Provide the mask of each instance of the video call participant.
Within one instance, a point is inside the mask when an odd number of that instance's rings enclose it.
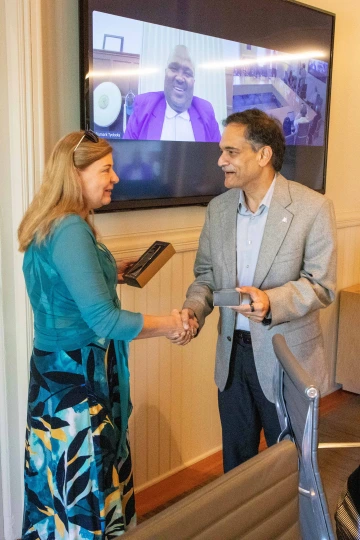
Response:
[[[294,125],[297,132],[298,130],[298,126],[301,124],[308,124],[311,122],[310,121],[307,115],[308,109],[307,111],[307,106],[304,104],[301,105],[300,111],[296,116],[295,120],[294,121]]]
[[[283,334],[291,350],[322,390],[327,389],[328,377],[318,311],[334,301],[336,274],[336,232],[333,205],[326,197],[296,182],[285,179],[280,173],[285,150],[284,138],[280,123],[259,110],[253,109],[230,115],[226,120],[220,145],[221,153],[218,164],[225,173],[225,186],[230,190],[210,201],[194,266],[195,280],[188,290],[182,313],[183,321],[198,322],[201,329],[207,316],[213,311],[213,291],[224,288],[234,288],[250,295],[251,301],[238,307],[220,308],[219,331],[216,354],[215,380],[219,389],[218,397],[223,439],[223,456],[225,472],[257,454],[262,426],[267,444],[272,446],[277,440],[280,429],[274,404],[273,381],[276,359],[272,344],[272,336],[277,333]]]
[[[318,135],[319,135],[320,121],[322,117],[321,112],[320,106],[316,106],[315,111],[315,115],[311,123],[308,134],[308,144],[312,144],[314,138]]]
[[[307,73],[305,64],[302,64],[302,65],[299,71],[299,91],[303,85],[306,84]]]
[[[221,137],[218,124],[215,118],[214,110],[210,102],[201,98],[193,96],[195,79],[194,72],[194,66],[186,46],[178,44],[170,56],[165,70],[164,91],[143,93],[135,97],[134,110],[129,118],[123,139],[155,140],[219,142]]]
[[[91,131],[69,133],[57,143],[48,162],[41,188],[35,196],[19,227],[20,251],[24,252],[24,276],[34,314],[35,338],[30,364],[29,394],[25,452],[25,479],[24,514],[22,540],[59,538],[111,540],[136,524],[136,518],[131,459],[127,434],[128,418],[131,412],[128,361],[129,342],[135,339],[162,336],[174,338],[186,335],[179,312],[175,309],[169,316],[154,316],[122,310],[115,288],[128,264],[125,260],[117,265],[111,253],[99,242],[90,218],[93,210],[110,203],[112,190],[119,179],[113,169],[112,147]]]

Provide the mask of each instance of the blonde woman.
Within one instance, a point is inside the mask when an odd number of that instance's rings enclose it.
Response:
[[[30,367],[29,398],[25,461],[25,498],[23,539],[113,539],[134,525],[136,520],[130,452],[127,437],[127,426],[131,408],[129,392],[128,345],[131,340],[164,335],[176,342],[177,338],[190,340],[190,332],[184,329],[179,313],[175,310],[168,316],[157,317],[122,310],[116,293],[117,273],[122,273],[127,265],[123,263],[117,270],[114,258],[104,245],[98,242],[89,217],[92,211],[110,202],[112,189],[119,180],[113,169],[112,150],[109,143],[90,131],[70,133],[57,143],[47,164],[42,185],[24,217],[18,231],[20,251],[25,252],[23,267],[27,288],[34,314],[34,346]]]

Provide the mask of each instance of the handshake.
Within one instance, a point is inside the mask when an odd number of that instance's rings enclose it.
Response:
[[[174,344],[181,345],[185,345],[189,343],[193,337],[195,337],[197,334],[199,326],[197,319],[192,309],[184,309],[181,311],[175,309],[171,312],[172,324],[172,328],[170,327],[168,332],[166,333],[166,337]]]

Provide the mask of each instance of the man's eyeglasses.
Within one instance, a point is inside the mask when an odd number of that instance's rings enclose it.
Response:
[[[80,145],[84,139],[87,139],[92,142],[96,143],[99,141],[99,137],[98,136],[94,131],[90,130],[85,130],[84,133],[79,141],[75,147],[73,151],[73,156]]]

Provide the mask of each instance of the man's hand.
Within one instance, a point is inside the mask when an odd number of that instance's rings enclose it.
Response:
[[[266,293],[263,291],[254,287],[249,287],[246,286],[235,289],[241,293],[250,295],[250,304],[243,304],[239,306],[231,306],[231,309],[239,313],[240,313],[254,322],[261,323],[269,311],[270,309],[270,301]]]
[[[192,335],[192,337],[196,337],[199,326],[196,316],[192,309],[186,308],[181,311],[181,318],[183,322],[184,329],[189,329]]]
[[[180,314],[184,330],[186,332],[185,335],[177,336],[179,337],[170,338],[170,341],[174,344],[181,345],[185,345],[189,343],[192,338],[196,336],[198,331],[199,325],[193,310],[189,309],[183,309]]]
[[[121,261],[117,262],[118,282],[118,284],[122,284],[124,283],[123,274],[127,272],[138,260],[139,259],[138,257],[134,257],[134,258],[125,259]]]

